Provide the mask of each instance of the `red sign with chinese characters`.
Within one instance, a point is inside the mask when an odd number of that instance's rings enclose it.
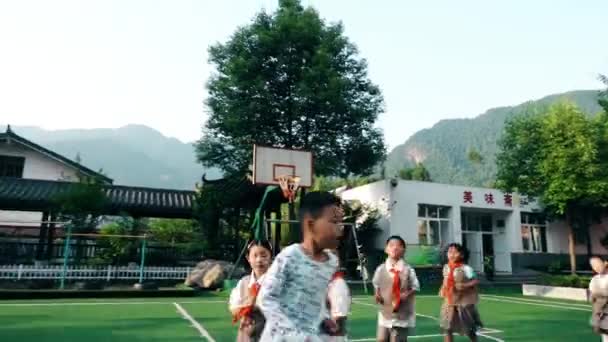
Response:
[[[490,193],[486,193],[488,194],[485,194],[484,199],[485,197],[485,202],[488,204],[494,204],[495,202],[494,203],[494,198],[493,194]]]

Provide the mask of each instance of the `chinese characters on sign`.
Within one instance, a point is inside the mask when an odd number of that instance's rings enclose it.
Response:
[[[504,202],[505,206],[507,206],[511,207],[513,203],[513,200],[512,195],[507,193],[508,194],[504,194]]]
[[[473,196],[471,191],[464,191],[464,203],[473,203]]]
[[[513,195],[509,193],[505,193],[503,196],[503,202],[505,206],[510,207],[514,206],[514,199]],[[493,193],[484,193],[484,199],[485,203],[489,205],[496,205],[496,199]],[[473,204],[473,192],[468,190],[463,192],[463,203]],[[521,205],[521,206],[529,204],[529,199],[525,197],[521,197],[521,202],[515,203]]]

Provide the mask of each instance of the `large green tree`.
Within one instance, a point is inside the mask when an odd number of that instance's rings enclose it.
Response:
[[[210,60],[216,70],[208,83],[209,96],[206,102],[209,109],[209,117],[197,146],[198,159],[206,166],[218,167],[228,173],[245,171],[252,160],[252,144],[259,144],[310,150],[315,154],[315,174],[346,177],[352,174],[370,174],[385,156],[385,146],[382,133],[375,125],[378,116],[383,110],[383,99],[379,88],[368,79],[366,61],[360,57],[354,44],[344,35],[342,24],[327,24],[313,8],[304,8],[298,0],[280,0],[278,10],[271,14],[263,12],[256,15],[251,23],[238,29],[227,42],[211,46],[209,50]]]
[[[608,179],[605,172],[606,159],[601,159],[602,149],[606,142],[606,135],[601,133],[604,120],[600,117],[591,119],[572,103],[562,102],[549,107],[545,112],[538,115],[519,116],[506,123],[504,134],[499,143],[500,151],[497,157],[498,174],[497,185],[505,191],[516,191],[522,194],[540,198],[549,213],[564,218],[569,228],[569,250],[572,273],[576,272],[575,229],[579,222],[587,221],[585,217],[589,212],[606,206],[605,198],[608,188]]]
[[[600,91],[598,102],[601,107],[603,108],[605,113],[608,113],[608,76],[604,75],[599,75],[599,80],[605,85],[606,89]]]

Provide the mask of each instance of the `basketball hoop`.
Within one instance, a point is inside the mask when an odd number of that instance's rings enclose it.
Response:
[[[288,199],[290,203],[293,203],[298,189],[299,187],[301,178],[296,176],[286,175],[277,177],[277,180],[283,193],[284,197]]]

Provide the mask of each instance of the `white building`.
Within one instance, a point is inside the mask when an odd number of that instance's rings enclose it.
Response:
[[[79,180],[75,177],[78,173],[90,177],[96,177],[106,184],[112,184],[111,179],[80,164],[18,135],[8,126],[5,132],[0,134],[0,177],[9,177],[4,179],[24,179],[75,182]],[[14,227],[30,227],[37,230],[43,217],[43,213],[35,211],[30,212],[10,210],[0,210],[0,229],[9,230]]]
[[[493,256],[496,272],[507,273],[526,267],[546,265],[556,261],[568,264],[568,247],[567,226],[562,222],[547,222],[538,203],[516,194],[507,194],[495,189],[480,188],[393,179],[380,181],[341,192],[343,200],[357,200],[380,210],[381,218],[379,222],[382,232],[374,242],[376,248],[383,249],[386,237],[396,234],[404,238],[408,244],[444,246],[452,242],[463,243],[471,253],[469,262],[478,272],[483,272],[484,267],[483,263],[484,257]],[[608,233],[607,224],[592,225],[591,236],[593,254],[608,254],[599,241]],[[577,253],[587,255],[586,244],[577,245]]]

